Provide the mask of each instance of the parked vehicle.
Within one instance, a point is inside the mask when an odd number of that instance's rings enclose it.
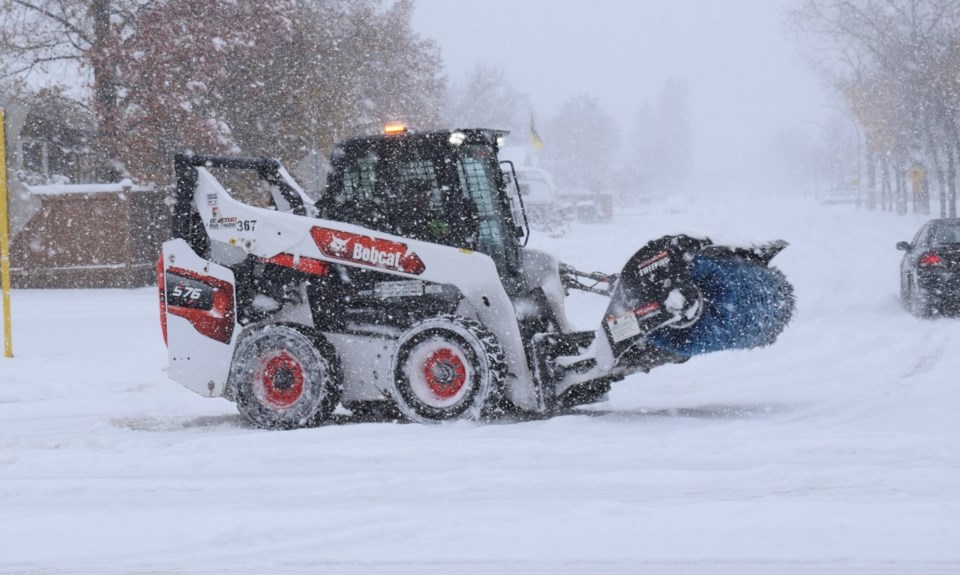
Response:
[[[905,308],[919,317],[960,313],[960,218],[946,219],[933,219],[924,224],[917,233],[912,242],[901,241],[896,244],[897,249],[904,251],[900,269],[901,300]]]
[[[557,195],[559,200],[577,221],[595,223],[609,222],[613,216],[613,193],[608,191],[593,191],[581,189],[560,189]]]
[[[552,178],[549,173],[542,169],[528,166],[514,166],[512,172],[509,168],[504,171],[504,175],[508,180],[507,184],[511,185],[510,181],[515,173],[518,186],[530,227],[537,231],[543,231],[554,237],[563,236],[569,228],[570,222],[570,215],[563,207],[558,200],[555,187]]]

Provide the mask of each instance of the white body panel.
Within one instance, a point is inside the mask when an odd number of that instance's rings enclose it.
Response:
[[[343,388],[341,398],[344,402],[383,400],[389,398],[392,376],[390,369],[390,361],[396,345],[396,339],[380,338],[348,334],[330,333],[326,337],[336,349],[341,361],[343,372]]]
[[[219,341],[201,333],[189,319],[171,313],[169,303],[164,293],[169,365],[169,377],[199,394],[214,397],[222,395],[226,385],[237,337],[239,331],[231,320],[236,317],[235,303],[231,295],[232,314],[222,319],[230,324],[227,342]],[[184,240],[178,239],[166,242],[163,247],[162,263],[164,273],[171,269],[192,272],[199,276],[213,278],[233,286],[235,274],[229,269],[203,259],[196,255]]]
[[[523,254],[522,272],[527,286],[539,286],[543,291],[559,324],[560,331],[567,332],[570,328],[566,317],[564,304],[566,295],[565,290],[560,276],[558,263],[554,257],[540,250],[524,249]]]

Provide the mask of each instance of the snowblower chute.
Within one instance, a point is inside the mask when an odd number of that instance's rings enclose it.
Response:
[[[339,403],[356,414],[395,411],[419,423],[488,418],[504,412],[542,414],[603,399],[612,383],[632,373],[713,351],[754,348],[772,343],[788,322],[793,308],[792,287],[769,262],[786,244],[780,241],[752,248],[717,247],[708,240],[679,235],[649,241],[617,275],[580,272],[524,245],[528,229],[519,192],[502,173],[513,165],[497,161],[498,140],[506,133],[480,129],[421,132],[393,130],[388,134],[348,140],[334,147],[325,191],[315,203],[277,162],[268,159],[178,156],[173,239],[165,244],[159,267],[161,310],[169,346],[172,378],[205,395],[229,397],[255,426],[285,428],[324,423]],[[610,296],[608,311],[595,331],[570,330],[563,302],[570,287]],[[263,202],[237,200],[263,192]]]

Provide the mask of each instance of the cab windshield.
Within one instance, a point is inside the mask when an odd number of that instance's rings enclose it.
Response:
[[[491,256],[495,261],[503,277],[505,270],[516,270],[518,266],[518,252],[511,235],[513,231],[510,221],[509,208],[502,200],[503,196],[498,192],[500,168],[491,146],[475,144],[466,144],[460,147],[457,157],[457,174],[461,188],[477,208],[479,225],[478,250]]]

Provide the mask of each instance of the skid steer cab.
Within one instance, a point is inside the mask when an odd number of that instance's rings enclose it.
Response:
[[[603,399],[613,383],[634,372],[685,361],[698,353],[771,344],[789,320],[793,307],[792,287],[769,262],[786,244],[781,241],[753,247],[726,247],[688,236],[668,236],[646,243],[617,274],[579,272],[545,253],[524,248],[529,233],[518,189],[506,184],[512,165],[498,162],[499,130],[474,129],[415,132],[397,128],[385,134],[348,140],[333,147],[326,188],[317,201],[308,196],[281,165],[270,159],[177,155],[172,239],[164,244],[158,267],[162,328],[169,354],[169,377],[203,395],[233,399],[244,417],[257,427],[286,429],[328,422],[338,404],[355,413],[398,413],[411,421],[481,420],[507,413],[540,416]],[[565,316],[564,299],[571,287],[609,296],[608,310],[592,331],[571,331]]]

